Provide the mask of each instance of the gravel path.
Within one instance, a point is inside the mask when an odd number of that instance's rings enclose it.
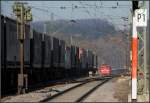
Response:
[[[119,85],[126,83],[128,83],[129,78],[127,77],[123,78],[119,77],[121,78],[115,78],[106,83],[100,87],[85,100],[82,102],[119,102],[123,101],[126,102],[127,100],[124,101],[125,98],[126,100],[126,97],[123,98],[122,95],[123,96],[127,96],[128,94],[128,93],[124,91],[128,91],[127,88],[122,89],[123,87]],[[122,97],[121,99],[120,97],[121,97]]]

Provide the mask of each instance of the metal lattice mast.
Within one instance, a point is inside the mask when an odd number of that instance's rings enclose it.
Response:
[[[138,59],[139,59],[138,64],[138,94],[147,94],[148,90],[148,73],[147,68],[148,70],[147,63],[147,41],[146,37],[147,39],[146,27],[142,27],[144,28],[139,28],[139,32],[138,34],[139,40],[139,44]],[[143,5],[141,8],[143,9],[146,9],[146,3],[144,0]]]

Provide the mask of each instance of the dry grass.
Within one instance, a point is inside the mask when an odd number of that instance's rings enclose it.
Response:
[[[118,79],[116,83],[115,89],[114,98],[116,98],[120,101],[123,102],[127,102],[128,100],[128,94],[130,89],[129,84],[129,78],[125,77],[122,77]]]

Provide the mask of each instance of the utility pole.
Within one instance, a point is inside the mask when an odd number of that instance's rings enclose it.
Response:
[[[25,31],[25,23],[31,21],[32,19],[31,9],[30,7],[26,8],[25,9],[24,4],[27,4],[25,3],[19,2],[15,2],[13,6],[13,14],[14,12],[17,17],[17,36],[19,41],[20,47],[20,74],[18,74],[18,94],[20,94],[25,93],[25,89],[27,89],[27,85],[28,81],[27,78],[27,74],[24,74],[24,47]],[[20,24],[20,28],[19,26]]]

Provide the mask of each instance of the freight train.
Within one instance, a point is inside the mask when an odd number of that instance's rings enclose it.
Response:
[[[62,79],[65,78],[78,77],[88,75],[88,72],[91,71],[95,72],[97,69],[97,56],[93,51],[83,48],[72,45],[66,45],[65,41],[52,37],[47,34],[40,33],[30,28],[30,27],[31,26],[26,24],[25,29],[24,51],[24,73],[28,75],[28,87],[41,83],[44,83],[49,81]],[[14,20],[8,17],[1,15],[1,65],[2,69],[1,76],[1,86],[2,94],[9,91],[10,90],[17,88],[18,82],[18,75],[20,72],[20,57],[19,46],[20,48],[17,32],[17,24],[16,20]]]

